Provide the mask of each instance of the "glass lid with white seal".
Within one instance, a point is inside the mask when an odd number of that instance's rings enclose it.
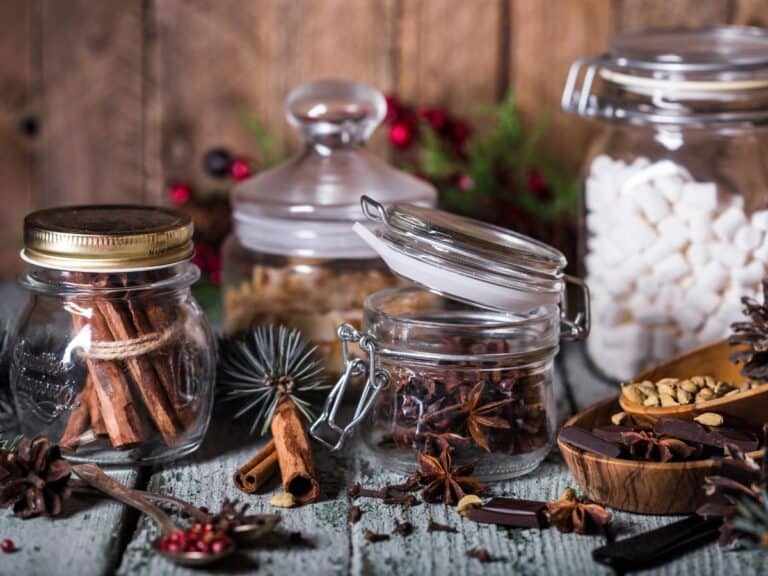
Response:
[[[384,205],[368,197],[362,197],[361,203],[364,213],[375,225],[355,224],[355,230],[382,258],[394,273],[447,297],[483,308],[512,312],[525,312],[538,306],[557,305],[566,308],[566,282],[581,287],[582,299],[575,319],[563,321],[569,326],[566,333],[578,338],[585,337],[589,329],[589,300],[586,285],[581,281],[564,274],[567,261],[562,253],[550,246],[510,230],[439,210],[400,204]]]
[[[623,34],[612,39],[604,53],[575,61],[569,72],[561,103],[565,110],[587,117],[596,117],[620,121],[680,124],[723,122],[762,122],[768,118],[768,33],[759,27],[722,26],[691,30],[648,30]]]

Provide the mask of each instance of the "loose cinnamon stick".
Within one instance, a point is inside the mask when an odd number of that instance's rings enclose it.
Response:
[[[237,470],[233,476],[233,480],[236,487],[243,492],[250,494],[254,493],[261,489],[273,475],[277,469],[278,465],[276,449],[274,440],[270,440],[270,442],[260,450],[247,462]]]
[[[152,365],[145,356],[133,356],[125,359],[124,361],[135,383],[139,393],[149,414],[166,443],[170,446],[176,445],[180,442],[182,429],[178,422],[168,399],[159,381]],[[116,341],[135,339],[138,334],[132,323],[129,312],[118,302],[104,299],[97,302],[98,309],[103,316],[107,326]]]
[[[286,395],[279,403],[271,422],[271,429],[276,449],[284,490],[294,495],[297,503],[303,504],[315,501],[319,495],[319,483],[317,479],[316,470],[307,432],[296,405]]]
[[[95,392],[98,398],[101,415],[112,446],[119,449],[126,448],[141,442],[147,438],[147,430],[140,417],[121,365],[115,361],[101,361],[87,358],[86,361],[90,375],[93,379]],[[72,318],[76,331],[80,332],[89,324],[92,341],[112,341],[113,337],[97,306],[87,303],[79,303],[80,307],[90,312],[90,320],[83,315],[73,313]]]
[[[59,441],[60,447],[64,450],[75,450],[79,443],[79,439],[81,435],[87,428],[90,422],[89,413],[90,400],[94,396],[93,382],[89,374],[86,380],[86,384],[76,398],[76,406],[71,412],[65,429]]]

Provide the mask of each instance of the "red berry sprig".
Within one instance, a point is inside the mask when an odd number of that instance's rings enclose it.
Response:
[[[232,540],[223,532],[217,531],[211,523],[202,524],[196,522],[191,528],[184,530],[175,532],[163,539],[158,543],[158,547],[162,552],[175,553],[198,552],[205,554],[216,554],[224,551],[230,548],[233,544]]]
[[[0,544],[0,548],[3,553],[14,553],[17,549],[15,543],[10,539],[4,539]]]

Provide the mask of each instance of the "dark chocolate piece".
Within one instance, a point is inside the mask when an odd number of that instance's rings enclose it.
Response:
[[[616,458],[621,454],[621,448],[617,445],[606,441],[598,437],[594,434],[582,428],[575,426],[563,427],[559,434],[560,439],[578,448],[594,453],[609,457]]]
[[[745,452],[757,450],[759,446],[759,440],[755,435],[729,428],[717,429],[713,428],[709,430],[696,422],[664,417],[658,420],[654,426],[654,432],[660,435],[670,436],[684,441],[722,449],[727,445],[732,445]]]
[[[547,507],[545,502],[505,498],[494,498],[481,507],[471,508],[468,513],[468,517],[475,522],[496,524],[510,527],[527,528],[544,528],[548,526]]]
[[[593,550],[592,556],[595,561],[610,566],[619,572],[643,569],[660,565],[675,559],[689,551],[717,540],[722,519],[718,518],[704,518],[697,516],[693,516],[629,538],[623,539]]]
[[[623,442],[622,434],[629,432],[637,432],[645,430],[640,426],[612,425],[606,425],[604,426],[596,427],[591,431],[594,435],[603,440],[610,443],[619,444]]]

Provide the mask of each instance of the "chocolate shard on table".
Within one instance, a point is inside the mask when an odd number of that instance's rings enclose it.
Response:
[[[722,519],[718,518],[704,518],[697,516],[691,516],[681,520],[607,545],[593,550],[592,555],[596,562],[610,566],[619,573],[643,569],[663,564],[677,558],[689,551],[717,540]]]
[[[594,453],[614,458],[618,458],[621,453],[621,448],[617,445],[601,438],[588,430],[575,426],[569,426],[561,429],[559,436],[560,439],[578,448]]]
[[[498,497],[492,499],[481,507],[469,509],[468,517],[472,520],[479,523],[487,523],[519,528],[544,528],[548,527],[547,507],[545,502]]]
[[[695,422],[671,418],[660,418],[653,427],[656,434],[670,436],[684,441],[722,449],[727,445],[732,445],[745,452],[750,452],[758,449],[760,444],[759,439],[751,433],[728,428],[709,429]]]

